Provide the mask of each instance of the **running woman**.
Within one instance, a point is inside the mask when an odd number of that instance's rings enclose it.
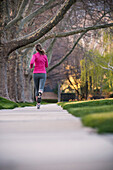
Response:
[[[33,54],[30,64],[30,69],[34,68],[33,67],[33,64],[35,64],[34,70],[33,72],[33,76],[35,87],[35,92],[37,104],[37,109],[40,109],[41,97],[44,90],[45,83],[46,79],[46,69],[44,69],[48,67],[48,60],[46,55],[44,49],[43,50],[41,44],[38,44],[35,46],[37,53]]]

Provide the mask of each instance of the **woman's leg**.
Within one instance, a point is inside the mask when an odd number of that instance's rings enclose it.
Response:
[[[36,72],[33,76],[34,80],[35,90],[36,102],[38,100],[38,96],[39,86],[39,78],[37,73]]]
[[[43,93],[46,79],[46,74],[45,73],[41,73],[41,76],[39,82],[39,92]]]
[[[44,90],[45,83],[46,79],[46,74],[44,73],[40,73],[39,85],[38,98],[38,103],[42,102],[41,101],[41,97]]]

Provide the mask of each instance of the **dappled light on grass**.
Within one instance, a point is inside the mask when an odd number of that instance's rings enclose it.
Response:
[[[91,106],[95,106],[108,105],[112,105],[113,103],[113,99],[98,99],[100,100],[96,100],[82,101],[74,102],[70,103],[66,103],[63,105],[63,109],[67,109],[71,107],[78,107]]]

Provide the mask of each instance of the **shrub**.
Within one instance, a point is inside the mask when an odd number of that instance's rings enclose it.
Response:
[[[56,99],[43,99],[42,102],[51,103],[57,103],[59,101]]]
[[[109,98],[113,98],[113,93],[109,95]]]

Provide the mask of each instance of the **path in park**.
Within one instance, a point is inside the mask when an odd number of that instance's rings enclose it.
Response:
[[[12,110],[0,110],[0,170],[113,170],[113,135],[99,135],[95,133],[92,129],[83,127],[80,121],[80,119],[73,116],[59,106],[55,104],[50,104],[48,105],[42,105],[41,109],[37,111],[36,107],[17,108]]]

